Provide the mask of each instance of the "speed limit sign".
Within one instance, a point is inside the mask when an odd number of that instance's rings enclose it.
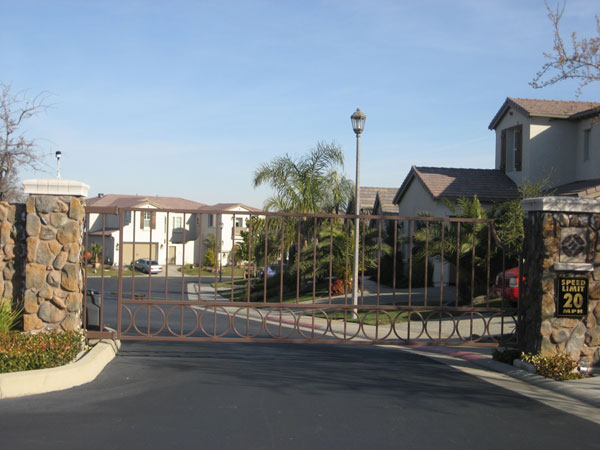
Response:
[[[558,317],[577,317],[586,316],[588,312],[588,278],[558,277],[557,284],[557,288],[558,297],[556,315]]]

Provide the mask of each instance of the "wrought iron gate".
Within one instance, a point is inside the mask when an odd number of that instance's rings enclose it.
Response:
[[[100,268],[91,269],[92,255],[86,254],[86,290],[99,291],[95,296],[101,300],[98,330],[87,329],[90,336],[100,336],[109,331],[122,340],[160,340],[321,343],[326,344],[410,344],[494,345],[516,341],[518,304],[503,296],[494,296],[492,285],[498,273],[503,273],[512,264],[505,254],[490,220],[448,218],[385,216],[361,216],[360,255],[360,290],[354,304],[351,293],[353,215],[277,213],[242,210],[174,210],[139,208],[87,208],[84,244],[88,250],[93,243],[101,245]],[[141,273],[135,267],[136,244],[141,249],[156,248],[156,252],[144,251],[162,267],[159,274]],[[502,284],[496,291],[506,292],[505,277],[498,277]],[[175,266],[169,256],[169,247],[175,247]],[[88,317],[94,304],[88,301],[84,316]],[[126,244],[131,260],[124,260]]]

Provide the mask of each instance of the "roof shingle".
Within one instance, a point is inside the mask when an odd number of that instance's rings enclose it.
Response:
[[[392,193],[392,198],[397,189],[395,188],[369,187],[364,186],[359,187],[360,191],[360,210],[362,214],[371,214],[373,210],[378,193],[382,193],[379,195],[384,195],[389,196],[388,191]],[[352,198],[349,203],[347,209],[347,214],[354,214],[354,198]]]
[[[392,202],[397,205],[404,194],[413,178],[418,178],[435,200],[443,198],[454,199],[464,197],[472,197],[476,194],[480,201],[501,201],[518,198],[519,194],[517,186],[503,171],[491,169],[450,168],[433,167],[420,167],[412,166],[411,170],[398,190]]]
[[[110,207],[133,208],[143,206],[147,204],[151,204],[159,208],[184,209],[198,209],[206,205],[201,203],[177,197],[148,196],[132,195],[110,194],[94,197],[86,199],[86,205],[100,207]]]
[[[597,197],[600,196],[600,178],[598,179],[582,180],[558,186],[551,189],[550,195],[561,196],[593,197]]]
[[[380,188],[377,193],[377,195],[374,208],[379,207],[384,214],[391,213],[397,213],[397,207],[394,205],[393,200],[397,191],[397,188]]]
[[[490,123],[489,129],[494,129],[502,118],[511,107],[519,111],[529,117],[543,117],[565,119],[576,119],[583,118],[590,114],[600,113],[600,102],[571,101],[516,98],[507,97],[505,101]]]

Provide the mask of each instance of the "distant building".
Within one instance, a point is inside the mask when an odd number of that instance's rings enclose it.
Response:
[[[483,207],[511,199],[518,198],[519,194],[516,184],[502,171],[493,169],[478,169],[413,166],[393,198],[393,202],[397,207],[397,213],[401,216],[415,217],[422,213],[427,213],[435,217],[451,217],[452,213],[445,204],[444,199],[453,203],[460,198],[472,198],[476,195]],[[433,285],[441,285],[441,263],[439,259],[433,259]],[[444,284],[448,284],[453,276],[453,268],[446,262],[444,266]],[[409,235],[408,220],[399,224],[399,231],[405,235]],[[403,256],[407,260],[408,248],[404,245]]]
[[[393,196],[397,190],[397,188],[378,187],[374,187],[360,186],[360,214],[367,215],[375,214],[376,207],[380,211],[387,210],[385,211],[393,212],[389,207],[389,201]],[[348,214],[354,214],[355,210],[354,203],[354,197],[352,197],[349,202],[345,212]]]
[[[220,256],[222,263],[226,264],[235,245],[241,238],[240,232],[245,229],[245,220],[249,215],[239,215],[234,217],[235,212],[259,211],[257,209],[240,204],[233,203],[209,205],[177,197],[102,194],[86,200],[86,206],[106,209],[107,214],[90,213],[89,218],[89,242],[83,242],[90,248],[95,242],[104,246],[104,263],[117,265],[121,256],[124,266],[139,258],[151,258],[157,260],[159,264],[197,264],[202,262],[206,248],[204,241],[209,234],[220,235],[222,244]],[[126,211],[124,216],[122,249],[119,242],[119,216],[116,211],[120,209],[141,208],[149,211]],[[216,211],[225,211],[234,213],[221,215],[218,223]],[[168,212],[153,210],[170,210]],[[115,213],[111,214],[111,208]]]
[[[427,212],[436,217],[448,217],[451,212],[445,205],[443,199],[453,202],[460,198],[472,198],[476,195],[483,206],[519,197],[518,187],[503,171],[492,169],[449,168],[441,167],[421,167],[413,166],[393,198],[393,204],[397,206],[397,213],[403,216],[417,216],[421,212]]]
[[[256,208],[239,203],[219,203],[214,205],[201,207],[201,210],[214,211],[226,211],[231,214],[224,214],[220,215],[212,213],[201,214],[201,222],[198,227],[202,235],[202,239],[199,241],[201,261],[207,249],[207,247],[204,241],[209,234],[213,234],[217,238],[220,234],[221,238],[221,264],[227,264],[231,259],[231,253],[235,246],[242,242],[242,232],[248,231],[247,222],[249,217],[248,212],[258,212]]]

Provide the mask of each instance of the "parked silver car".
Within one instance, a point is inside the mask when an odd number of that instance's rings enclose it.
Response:
[[[162,266],[159,265],[157,261],[153,260],[151,261],[148,259],[139,259],[134,262],[134,269],[139,270],[143,272],[153,274],[160,273],[162,270]]]

